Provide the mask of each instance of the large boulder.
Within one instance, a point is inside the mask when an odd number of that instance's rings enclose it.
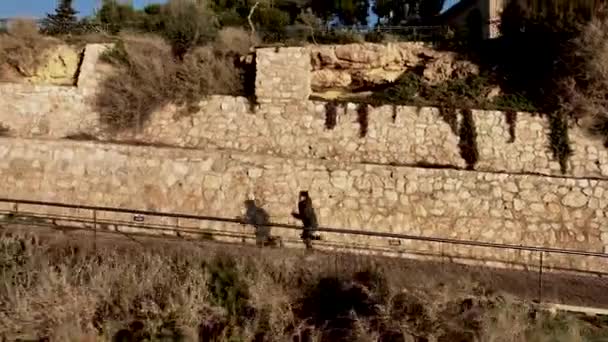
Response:
[[[328,69],[324,69],[320,70],[312,71],[312,81],[313,89],[323,89],[342,88],[346,88],[350,86],[352,82],[352,78],[350,73],[344,71]]]
[[[73,86],[81,58],[81,52],[73,47],[65,45],[58,45],[43,52],[43,62],[33,70],[29,72],[29,75],[24,75],[29,83],[42,84],[69,85]]]
[[[471,75],[479,75],[479,70],[478,66],[468,61],[460,60],[457,57],[455,53],[435,53],[431,55],[426,55],[428,62],[424,64],[423,80],[429,84],[434,85],[442,83],[449,80],[466,78]]]
[[[419,42],[403,42],[401,43],[377,44],[369,43],[338,45],[323,45],[311,47],[311,60],[313,72],[312,81],[312,86],[314,90],[340,88],[350,89],[364,87],[371,87],[393,82],[406,72],[416,68],[421,68],[424,81],[430,84],[438,84],[451,79],[465,78],[470,75],[479,73],[478,67],[471,62],[459,59],[455,53],[438,51],[426,44]]]

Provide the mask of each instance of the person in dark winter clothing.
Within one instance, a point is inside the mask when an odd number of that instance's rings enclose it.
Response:
[[[273,245],[275,241],[270,234],[270,227],[268,226],[270,222],[269,215],[264,209],[257,206],[254,200],[247,200],[243,203],[245,204],[246,211],[244,216],[239,218],[247,224],[251,224],[255,229],[256,241],[256,245],[261,247],[268,245]]]
[[[320,240],[319,236],[314,234],[318,227],[318,223],[317,219],[311,199],[309,195],[308,191],[300,191],[299,197],[298,208],[298,213],[291,213],[295,218],[302,221],[303,226],[303,232],[301,236],[308,250],[312,248],[312,240]]]

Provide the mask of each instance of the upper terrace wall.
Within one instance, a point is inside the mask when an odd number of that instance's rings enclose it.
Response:
[[[330,161],[278,157],[255,154],[93,143],[87,142],[29,140],[0,138],[0,180],[2,197],[128,208],[235,218],[243,214],[245,200],[254,199],[269,213],[273,222],[296,224],[290,213],[296,208],[298,191],[310,191],[321,226],[359,229],[436,237],[603,252],[608,240],[605,211],[608,206],[608,181],[580,180],[547,177],[376,165],[348,164]],[[536,265],[539,257],[534,253],[442,245],[434,243],[405,242],[400,246],[392,246],[384,239],[324,233],[320,246],[360,246],[387,251],[441,255],[478,261]],[[608,272],[605,260],[547,254],[544,265],[582,270]],[[190,222],[194,227],[253,234],[253,227],[215,222]],[[272,233],[298,243],[298,231],[276,230]],[[18,210],[32,212],[49,209],[23,205]],[[55,213],[90,217],[91,212],[66,212]],[[132,220],[127,214],[113,219]],[[175,225],[174,219],[168,218],[165,224]],[[146,218],[146,223],[155,224],[154,218]],[[2,204],[1,210],[14,210]],[[111,217],[96,216],[101,220]]]
[[[289,156],[331,159],[340,161],[413,165],[428,164],[464,167],[465,163],[460,155],[459,136],[444,120],[437,109],[400,106],[385,106],[369,109],[367,116],[367,133],[361,138],[361,110],[354,104],[337,108],[335,128],[327,128],[329,110],[324,103],[307,100],[310,89],[310,75],[306,76],[305,68],[310,68],[305,48],[261,49],[257,55],[257,92],[260,104],[253,109],[245,98],[214,96],[201,102],[201,111],[180,119],[174,119],[175,110],[169,107],[154,114],[140,133],[106,134],[99,125],[98,117],[90,103],[100,77],[96,71],[98,55],[104,46],[90,45],[86,50],[77,87],[34,86],[7,84],[0,84],[0,122],[11,129],[10,134],[18,137],[63,138],[69,135],[85,133],[104,139],[137,140],[152,143],[205,149],[216,148]],[[479,156],[475,169],[481,171],[515,173],[528,173],[561,176],[560,168],[550,152],[548,139],[549,125],[543,117],[519,112],[514,122],[510,125],[504,112],[473,110],[473,120],[476,127]],[[608,153],[601,141],[588,137],[582,129],[575,126],[568,130],[574,153],[569,160],[567,175],[584,178],[608,178]],[[515,135],[511,142],[511,127]]]

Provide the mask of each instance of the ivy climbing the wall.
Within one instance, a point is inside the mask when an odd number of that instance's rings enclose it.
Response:
[[[454,107],[449,107],[441,106],[443,107],[439,107],[439,114],[443,121],[449,125],[451,129],[454,134],[459,134],[458,123],[458,113],[456,108]]]
[[[568,133],[568,119],[560,112],[555,112],[547,116],[548,117],[550,129],[550,134],[549,138],[550,142],[550,148],[554,157],[559,163],[562,174],[567,173],[567,163],[568,159],[572,154],[573,152],[571,148]]]
[[[462,112],[462,117],[459,134],[460,138],[459,144],[460,152],[467,165],[467,170],[474,170],[475,164],[477,163],[479,154],[477,144],[477,137],[476,128],[471,109],[464,109]]]
[[[513,110],[509,110],[505,112],[506,122],[508,126],[508,130],[510,137],[508,141],[510,143],[514,143],[516,138],[516,130],[517,112]]]
[[[338,107],[336,102],[327,102],[325,105],[325,127],[329,130],[330,130],[334,129],[337,123],[337,107]]]
[[[368,123],[369,107],[366,103],[362,103],[358,105],[357,110],[357,121],[359,124],[360,128],[359,132],[360,136],[360,138],[362,138],[366,136],[368,131]]]

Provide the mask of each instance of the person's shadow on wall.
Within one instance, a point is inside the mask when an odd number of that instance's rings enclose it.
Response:
[[[246,200],[244,203],[246,211],[244,216],[238,218],[244,223],[252,225],[255,229],[256,241],[256,245],[260,247],[267,246],[276,247],[279,243],[279,238],[271,236],[270,217],[266,210],[258,206],[257,205],[254,200]]]

